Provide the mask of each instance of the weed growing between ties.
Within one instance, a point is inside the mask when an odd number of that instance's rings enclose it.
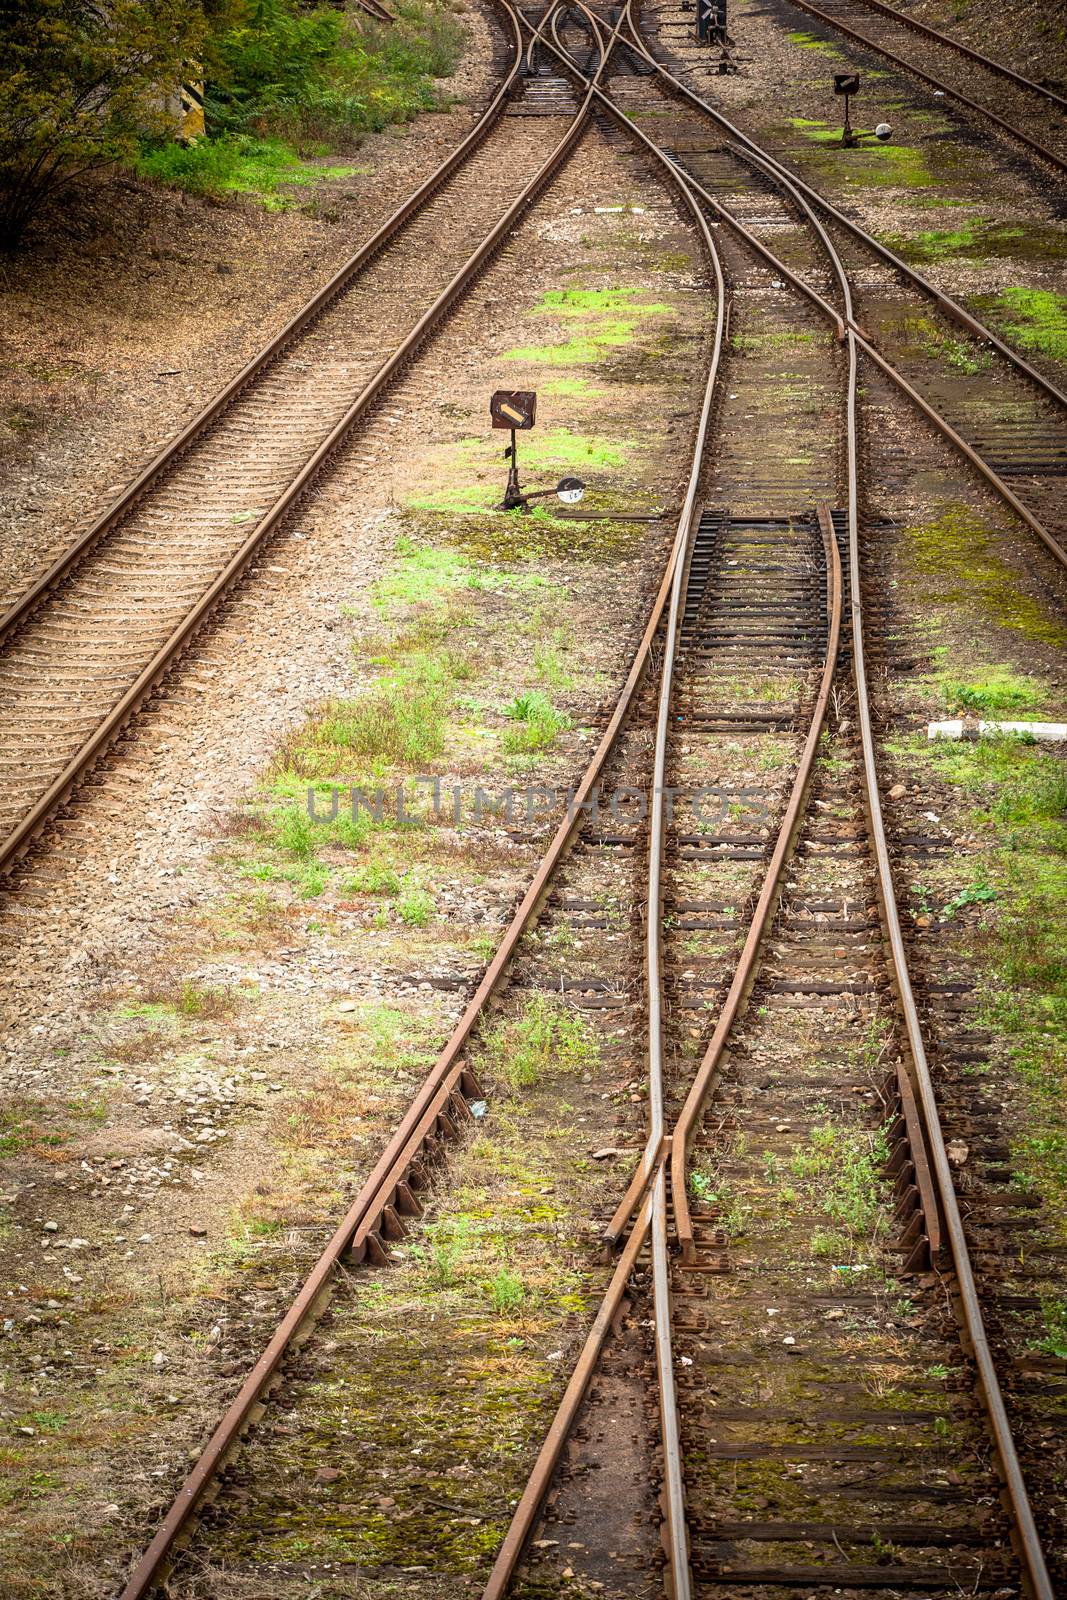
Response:
[[[589,1133],[577,1127],[568,1095],[578,1067],[596,1060],[587,1026],[552,996],[539,996],[518,1007],[486,1045],[482,1064],[500,1048],[522,1064],[507,1092],[450,1155],[449,1179],[406,1239],[395,1242],[389,1274],[355,1271],[330,1304],[329,1344],[316,1349],[313,1378],[297,1381],[292,1400],[301,1428],[253,1432],[238,1468],[264,1511],[252,1545],[247,1516],[227,1519],[214,1531],[213,1558],[255,1567],[267,1588],[273,1572],[300,1563],[340,1560],[369,1581],[384,1568],[425,1566],[436,1575],[481,1573],[503,1537],[525,1461],[542,1436],[568,1372],[564,1353],[577,1319],[586,1319],[585,1251],[574,1221],[589,1214],[602,1174],[583,1154]],[[311,1500],[298,1507],[287,1487],[294,1473],[314,1480]],[[351,1352],[370,1348],[372,1361],[352,1361]],[[390,1504],[380,1505],[386,1475]]]
[[[537,990],[528,1000],[520,1015],[503,1021],[487,1032],[484,1041],[484,1057],[494,1076],[516,1090],[536,1086],[552,1068],[568,1072],[591,1072],[597,1064],[599,1051],[596,1038],[586,1022],[560,998]]]
[[[887,1155],[884,1134],[827,1122],[812,1128],[806,1142],[790,1152],[764,1151],[761,1170],[753,1181],[767,1192],[764,1204],[741,1199],[741,1192],[758,1193],[750,1181],[739,1187],[719,1165],[705,1163],[694,1166],[689,1179],[691,1193],[698,1204],[715,1209],[722,1228],[731,1239],[741,1240],[768,1226],[776,1232],[795,1214],[823,1219],[810,1235],[809,1247],[812,1259],[840,1263],[870,1262],[886,1213],[883,1171]],[[730,1158],[748,1163],[753,1159],[747,1149],[734,1149]]]

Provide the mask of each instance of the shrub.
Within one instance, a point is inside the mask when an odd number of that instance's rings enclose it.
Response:
[[[379,24],[326,4],[303,9],[293,0],[230,0],[222,26],[213,34],[208,47],[208,114],[214,127],[228,132],[278,133],[301,141],[356,142],[364,135],[439,103],[432,80],[454,71],[463,35],[457,20],[441,8],[415,0],[398,6],[396,24]]]
[[[493,1311],[498,1315],[504,1315],[518,1309],[525,1299],[525,1289],[520,1277],[508,1267],[502,1267],[495,1273],[488,1286]]]
[[[0,247],[15,249],[32,217],[52,194],[92,167],[133,156],[144,135],[164,132],[171,120],[166,101],[176,93],[185,63],[197,57],[204,28],[203,9],[182,0],[24,0],[3,8],[0,37]]]

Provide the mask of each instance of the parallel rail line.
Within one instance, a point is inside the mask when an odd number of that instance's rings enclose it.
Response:
[[[842,612],[841,569],[829,510],[819,508],[827,555],[829,637],[820,690],[791,793],[740,959],[710,1042],[673,1131],[665,1134],[663,1110],[660,914],[664,840],[661,815],[653,808],[649,860],[649,926],[646,968],[650,1025],[648,1143],[633,1182],[608,1229],[608,1239],[627,1242],[483,1593],[483,1600],[502,1600],[536,1524],[541,1505],[632,1274],[646,1245],[650,1248],[661,1430],[666,1586],[674,1600],[687,1600],[693,1591],[685,1516],[685,1490],[672,1351],[667,1176],[669,1171],[674,1230],[684,1259],[695,1253],[687,1174],[688,1148],[707,1102],[725,1042],[758,970],[771,909],[777,900],[781,872],[801,814],[834,673]],[[849,280],[843,264],[812,209],[787,178],[779,178],[792,200],[801,205],[832,265],[843,303],[849,365],[845,400],[847,532],[853,677],[860,724],[864,789],[884,927],[891,957],[894,986],[907,1035],[915,1095],[904,1094],[905,1120],[931,1258],[948,1257],[961,1309],[961,1330],[977,1370],[980,1391],[1011,1510],[1013,1535],[1030,1593],[1039,1600],[1052,1600],[1053,1592],[990,1351],[909,975],[882,813],[867,683],[860,581],[857,380],[860,349],[889,375],[900,378],[861,334],[853,321]],[[671,716],[674,651],[668,630],[660,692],[654,789],[664,784],[665,733]],[[623,118],[605,90],[596,97],[648,149],[653,143]],[[692,195],[722,218],[729,214],[683,172]],[[865,1587],[875,1577],[846,1566],[834,1574],[834,1582],[847,1587],[850,1576]],[[786,277],[784,265],[737,223],[737,231]],[[932,421],[937,414],[901,379],[900,386]],[[759,1573],[739,1570],[732,1575],[739,1584],[761,1582]],[[1013,506],[1015,498],[995,473],[985,475]],[[808,299],[835,317],[820,295],[805,289]],[[1044,540],[1063,565],[1067,559],[1055,540]],[[583,6],[592,33],[597,33],[596,18]],[[893,1587],[892,1572],[875,1584]],[[563,63],[581,77],[572,57]],[[768,1570],[765,1581],[785,1581]]]
[[[356,427],[473,283],[539,192],[573,148],[585,124],[587,108],[582,107],[559,144],[394,350],[372,375],[265,512],[256,516],[249,532],[95,725],[80,737],[58,773],[50,757],[42,790],[0,841],[0,878],[7,874],[61,810],[73,792],[171,670],[268,541],[299,506]],[[487,108],[469,134],[363,246],[210,402],[152,460],[111,505],[51,565],[0,618],[0,668],[12,707],[19,708],[30,674],[42,679],[32,654],[24,667],[13,654],[27,625],[101,552],[134,511],[145,505],[193,447],[211,436],[212,430],[344,296],[345,292],[480,148],[499,121],[521,77],[521,27],[508,0],[500,1],[511,34],[512,64]]]
[[[975,99],[950,82],[933,74],[910,59],[900,56],[886,43],[853,27],[837,14],[815,4],[810,0],[792,0],[797,7],[827,27],[842,34],[853,42],[881,56],[906,73],[985,120],[1058,172],[1067,173],[1067,156],[1050,148],[1016,123],[1008,120],[990,106]],[[873,5],[878,12],[904,27],[913,28],[942,46],[953,49],[990,72],[1067,110],[1067,105],[1062,98],[963,45],[949,36],[906,16],[878,0],[860,0],[863,6]]]

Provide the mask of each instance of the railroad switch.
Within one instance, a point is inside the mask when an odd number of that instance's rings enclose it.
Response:
[[[716,68],[718,75],[734,74],[738,69],[730,48],[733,42],[728,34],[727,21],[727,0],[696,0],[692,3],[682,0],[682,10],[696,10],[696,28],[698,42],[718,46],[720,53]]]

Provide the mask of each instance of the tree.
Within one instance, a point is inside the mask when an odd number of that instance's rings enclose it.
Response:
[[[134,154],[140,139],[173,125],[175,96],[189,62],[197,60],[206,27],[203,6],[191,0],[0,0],[0,249],[16,249],[32,217],[55,192],[89,169]]]

